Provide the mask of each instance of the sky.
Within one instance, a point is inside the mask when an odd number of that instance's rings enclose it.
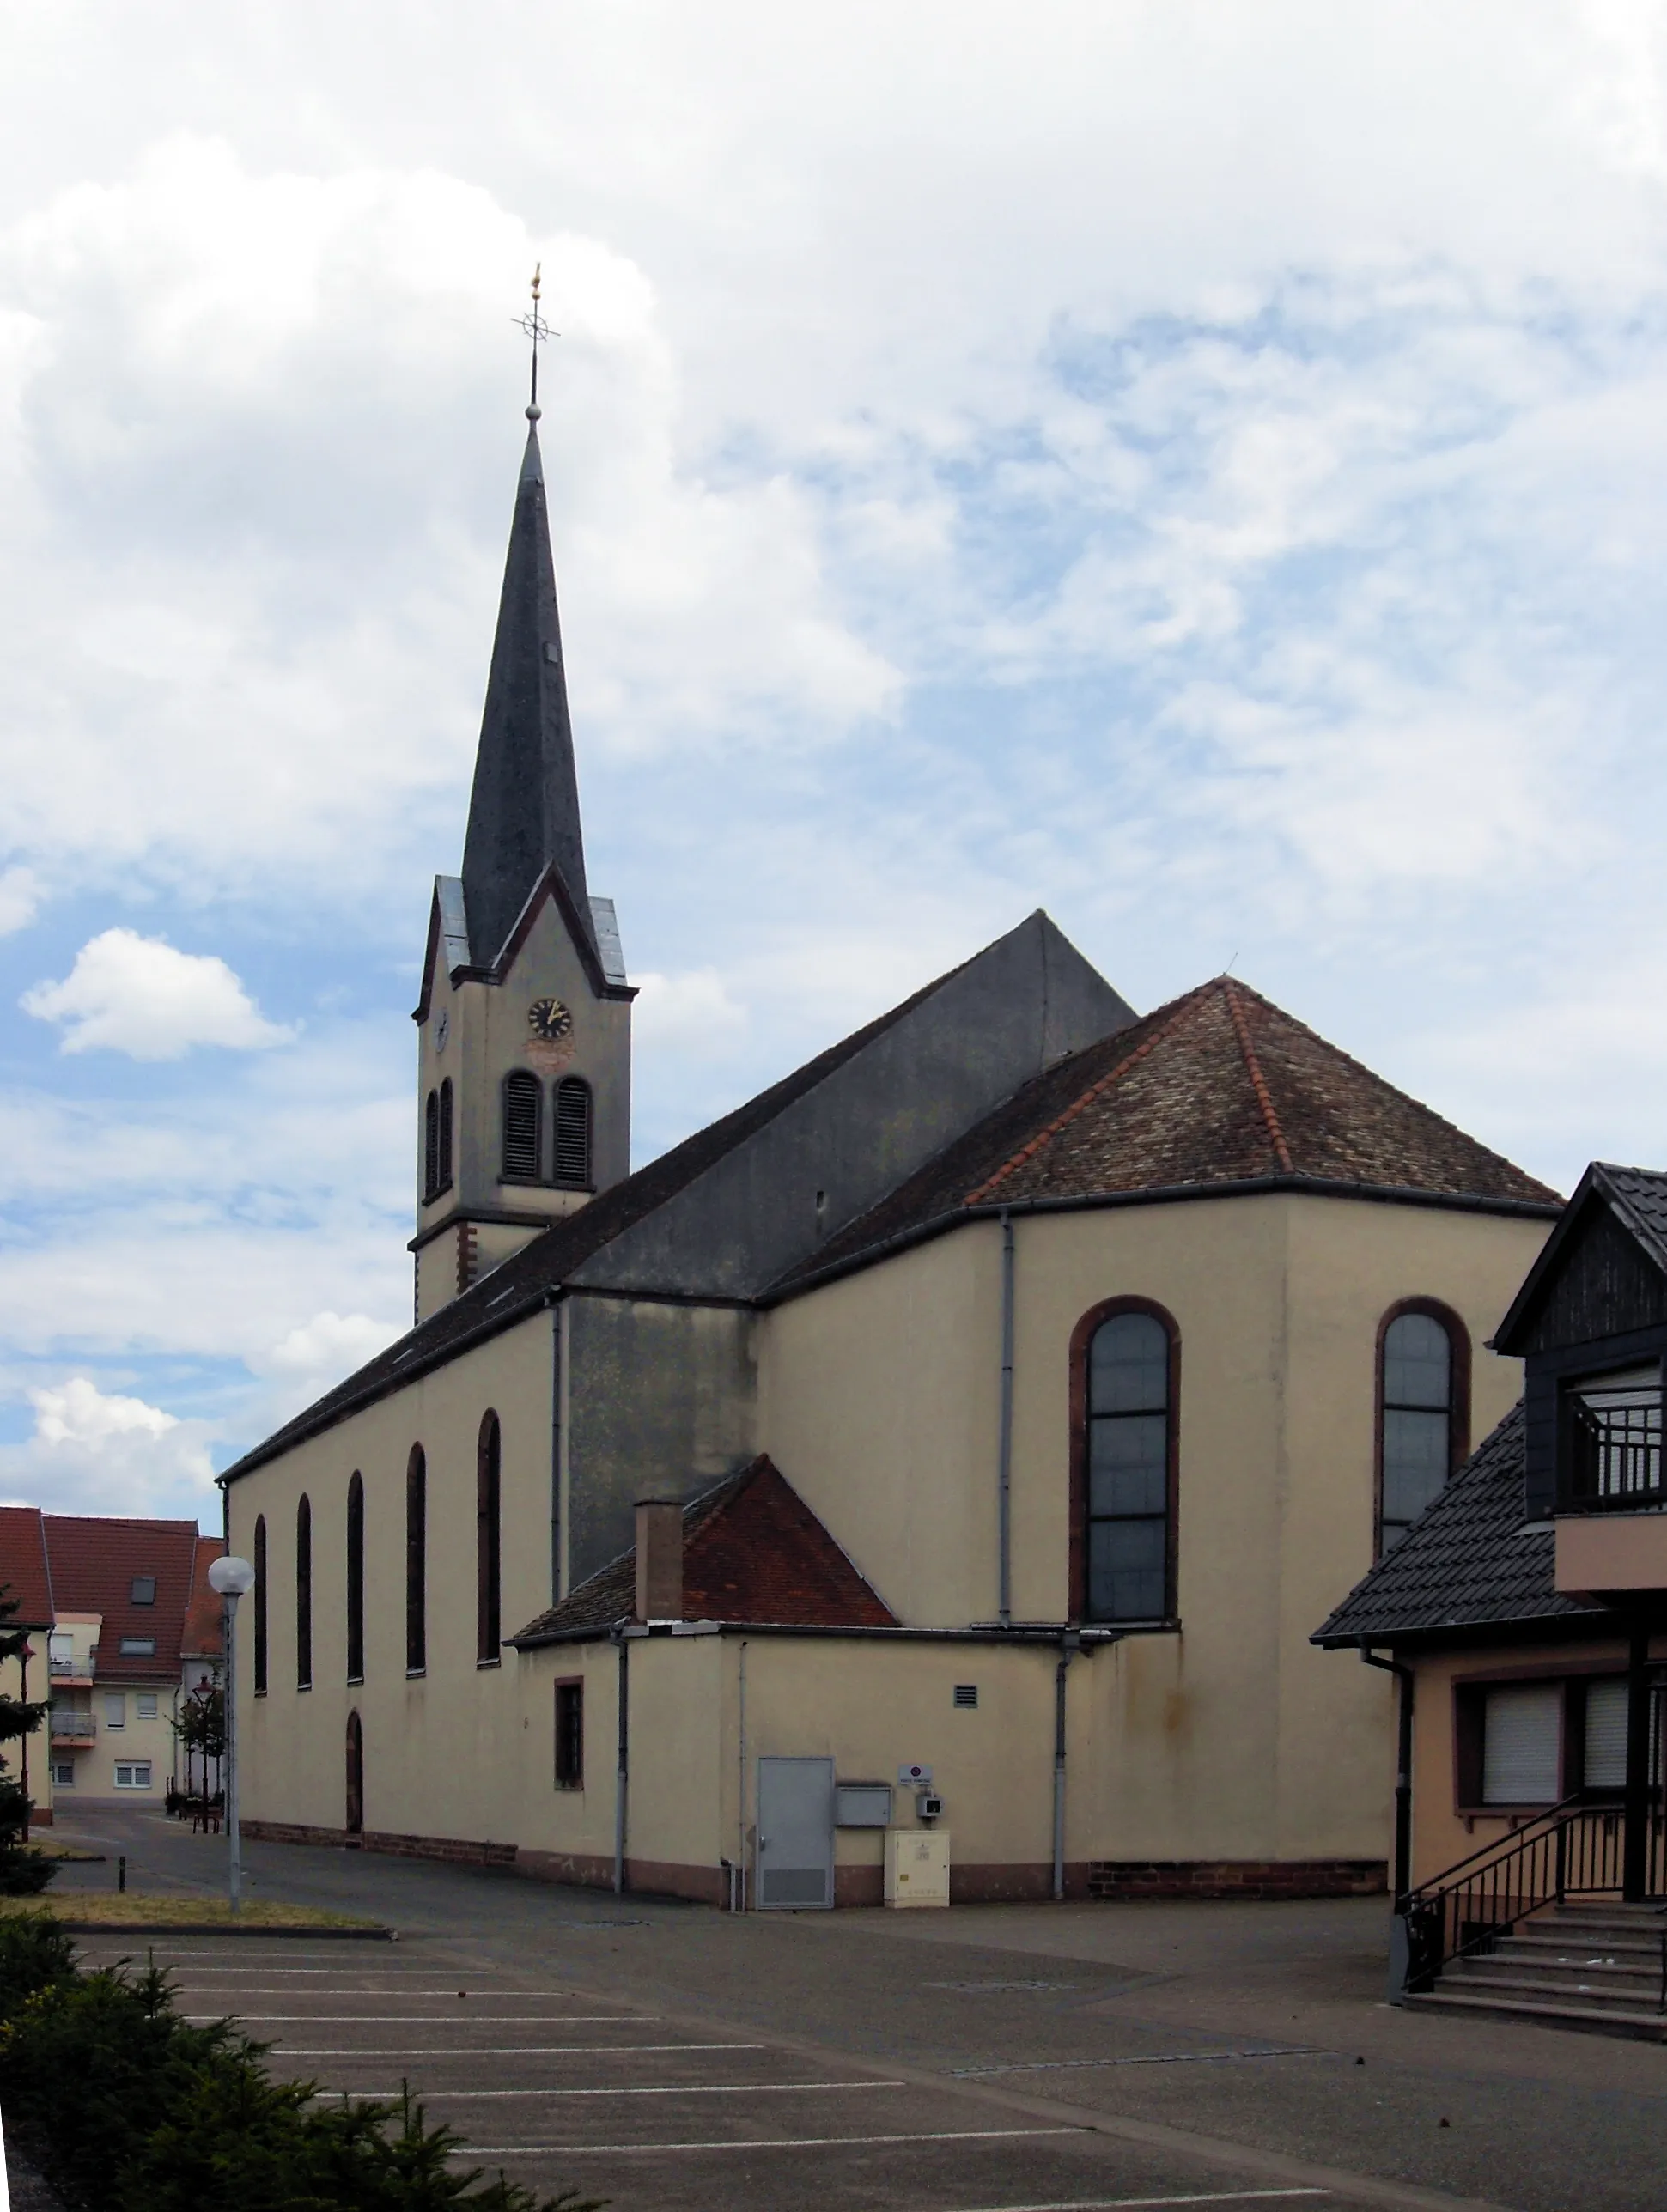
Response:
[[[672,0],[0,0],[0,1493],[64,1510],[219,1515],[211,1474],[408,1325],[416,1175],[413,1006],[433,875],[455,872],[521,438],[527,277],[539,262],[551,325],[542,425],[593,888],[616,899],[637,1000],[636,1135],[645,1159],[1042,907],[1141,1010],[1227,969],[1488,1143],[1565,1190],[1592,1156],[1664,1165],[1667,581],[1667,8],[1633,0],[843,0],[839,8]]]

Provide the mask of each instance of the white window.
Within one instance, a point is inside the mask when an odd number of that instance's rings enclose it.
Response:
[[[136,1719],[142,1721],[156,1719],[158,1713],[158,1700],[156,1692],[146,1693],[142,1692],[136,1695]]]
[[[125,1726],[125,1693],[106,1693],[105,1700],[106,1727],[116,1730]]]
[[[1485,1708],[1482,1802],[1491,1805],[1549,1805],[1559,1801],[1562,1693],[1560,1683],[1496,1688],[1488,1692]]]
[[[52,1778],[55,1788],[73,1787],[76,1778],[75,1763],[73,1759],[52,1761]]]
[[[115,1786],[119,1789],[149,1790],[151,1786],[151,1761],[118,1761],[115,1765]]]

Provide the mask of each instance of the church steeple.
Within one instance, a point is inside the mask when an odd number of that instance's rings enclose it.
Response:
[[[535,404],[516,494],[472,794],[461,875],[471,952],[477,963],[496,962],[531,891],[553,862],[593,954],[597,952],[587,894],[574,751]]]

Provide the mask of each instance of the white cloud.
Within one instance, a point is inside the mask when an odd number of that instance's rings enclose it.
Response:
[[[291,1041],[295,1032],[264,1018],[230,968],[218,957],[183,953],[161,939],[145,938],[125,927],[108,929],[83,945],[69,975],[59,982],[41,984],[24,994],[21,1003],[26,1012],[64,1028],[61,1049],[68,1054],[108,1048],[144,1061],[178,1059],[194,1047],[208,1045],[240,1051],[264,1049]]]
[[[38,904],[39,887],[33,871],[21,866],[0,871],[0,936],[7,935],[26,926],[33,918]]]
[[[286,1411],[299,1409],[362,1365],[404,1333],[405,1324],[380,1321],[361,1312],[344,1315],[325,1309],[290,1330],[264,1356],[251,1354],[248,1363],[256,1371],[273,1378],[291,1401]]]
[[[662,1046],[673,1051],[721,1054],[731,1050],[747,1024],[747,1009],[731,997],[725,978],[710,968],[670,975],[649,972],[634,978],[640,994],[632,1012],[636,1042],[651,1049]]]
[[[56,1511],[140,1514],[177,1509],[180,1492],[195,1495],[205,1508],[213,1498],[207,1423],[180,1419],[135,1396],[104,1393],[88,1376],[76,1375],[55,1386],[33,1389],[27,1393],[35,1412],[34,1434],[25,1444],[0,1447],[0,1482],[13,1498]]]

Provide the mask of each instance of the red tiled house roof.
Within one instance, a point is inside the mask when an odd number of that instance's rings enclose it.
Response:
[[[223,1656],[224,1600],[210,1588],[207,1579],[208,1567],[226,1551],[224,1542],[220,1537],[197,1537],[192,1582],[182,1638],[181,1652],[187,1657],[216,1658]]]
[[[31,1506],[0,1506],[0,1584],[4,1584],[7,1595],[18,1602],[19,1610],[9,1625],[12,1627],[49,1631],[54,1620],[53,1596],[40,1510]]]
[[[767,1456],[761,1455],[742,1471],[684,1506],[684,1618],[755,1626],[897,1627],[896,1617]],[[606,1628],[633,1618],[636,1557],[634,1546],[509,1640],[524,1649],[569,1635]]]
[[[94,1613],[102,1617],[96,1656],[100,1680],[150,1680],[178,1671],[199,1539],[194,1522],[46,1516],[44,1522],[53,1596],[59,1613]],[[155,1578],[155,1603],[135,1604],[131,1585],[141,1577]],[[155,1655],[121,1654],[123,1639],[152,1639]]]
[[[1293,1184],[1552,1211],[1561,1207],[1559,1194],[1361,1065],[1242,982],[1220,976],[1049,1069],[777,1283],[777,1295],[969,1209],[1139,1195],[1201,1193],[1216,1186]]]

